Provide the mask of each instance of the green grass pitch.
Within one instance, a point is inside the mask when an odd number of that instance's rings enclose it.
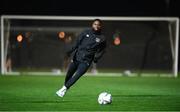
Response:
[[[19,76],[0,76],[0,111],[53,111],[126,111],[124,110],[133,111],[169,111],[180,111],[180,78],[154,77],[113,77],[107,76],[103,77],[97,76],[98,77],[90,76],[85,76],[81,77],[75,85],[69,90],[64,98],[57,97],[55,93],[63,83],[64,79],[64,76],[32,76],[23,75]],[[104,91],[106,91],[112,94],[113,100],[112,104],[106,105],[99,105],[97,101],[98,94]]]

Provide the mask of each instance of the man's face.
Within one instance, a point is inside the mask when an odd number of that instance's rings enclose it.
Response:
[[[96,31],[100,31],[101,29],[101,23],[98,21],[94,21],[92,25],[93,30]]]

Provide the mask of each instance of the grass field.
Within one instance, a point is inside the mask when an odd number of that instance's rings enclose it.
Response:
[[[168,111],[180,111],[180,78],[152,77],[99,77],[89,76],[83,77],[70,89],[64,98],[60,98],[55,95],[55,93],[63,83],[64,79],[64,76],[27,76],[24,75],[20,76],[0,76],[0,111],[27,111],[25,110],[32,111],[67,111],[65,110],[72,111],[122,111],[126,110],[141,111],[161,111],[159,110]],[[113,100],[112,104],[108,105],[99,105],[97,102],[97,98],[99,93],[105,91],[112,93]]]

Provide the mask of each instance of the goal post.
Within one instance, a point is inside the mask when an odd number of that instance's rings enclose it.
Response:
[[[174,77],[177,77],[178,75],[178,61],[179,35],[179,18],[175,17],[102,17],[84,16],[36,16],[18,15],[2,15],[1,18],[1,74],[6,74],[7,72],[5,65],[6,67],[6,61],[8,46],[9,43],[8,40],[10,37],[11,21],[53,21],[64,21],[68,23],[69,24],[67,21],[74,21],[72,22],[79,21],[91,21],[96,18],[102,19],[105,22],[103,23],[110,22],[112,23],[108,23],[114,25],[113,22],[162,22],[167,22],[168,26],[168,33],[171,52],[172,58],[172,73]],[[76,28],[72,27],[74,31],[74,29],[78,30],[78,34],[81,30],[82,32],[82,28]],[[146,42],[149,44],[152,44],[150,43]],[[148,49],[148,46],[144,46],[147,47]],[[122,23],[121,23],[122,25],[124,24]],[[157,23],[152,23],[155,24]],[[85,27],[84,25],[83,28]]]

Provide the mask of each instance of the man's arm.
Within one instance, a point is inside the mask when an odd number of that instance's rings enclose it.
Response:
[[[73,44],[71,48],[71,49],[66,52],[69,57],[72,53],[72,52],[76,50],[80,44],[84,34],[84,32],[82,32],[77,38],[75,42]]]
[[[101,45],[97,52],[96,53],[94,59],[94,63],[97,63],[100,58],[102,57],[105,52],[106,45],[106,41],[104,41]]]

